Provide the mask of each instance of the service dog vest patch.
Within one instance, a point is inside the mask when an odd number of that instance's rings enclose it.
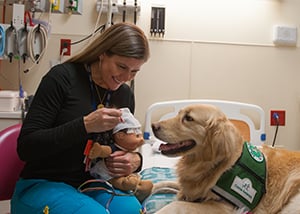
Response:
[[[257,147],[247,142],[245,142],[243,146],[243,151],[241,156],[232,168],[224,173],[220,178],[217,183],[212,190],[221,197],[230,202],[236,206],[245,210],[243,211],[250,211],[254,209],[257,205],[266,191],[265,187],[266,181],[266,162],[264,156],[257,148]]]

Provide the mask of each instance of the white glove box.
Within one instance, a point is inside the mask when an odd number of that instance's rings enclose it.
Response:
[[[0,112],[10,112],[19,111],[21,108],[21,101],[19,97],[19,91],[5,90],[0,90]]]

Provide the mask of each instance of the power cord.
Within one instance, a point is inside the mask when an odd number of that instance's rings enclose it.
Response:
[[[99,12],[97,18],[97,19],[93,32],[90,37],[91,38],[89,42],[91,43],[92,42],[92,38],[93,38],[97,31],[97,26],[99,25],[102,13],[103,6],[103,2],[105,1],[101,0],[101,4],[99,5],[100,7]]]
[[[272,147],[276,146],[275,145],[275,143],[278,131],[279,125],[279,117],[278,113],[275,113],[271,116],[275,119],[276,123],[276,128],[273,140]]]
[[[94,37],[92,36],[99,31],[101,32],[105,29],[105,25],[102,25],[98,27],[94,32],[94,33],[89,34],[89,35],[78,41],[72,42],[71,45],[75,45],[80,43],[90,38],[90,37]]]
[[[61,53],[60,55],[60,59],[59,60],[61,64],[62,62],[62,61],[64,54],[69,50],[67,48],[63,48]]]
[[[44,12],[40,13],[40,17],[38,19],[34,19],[35,13],[35,11],[32,11],[32,16],[31,18],[30,13],[24,15],[29,17],[29,23],[31,27],[29,31],[28,30],[27,41],[27,46],[28,56],[26,57],[30,58],[33,63],[33,65],[28,68],[24,71],[24,73],[28,73],[33,67],[37,65],[42,58],[48,46],[48,34],[50,34],[51,28],[50,24],[51,10],[52,4],[49,4],[48,17],[47,22],[41,21],[41,17],[43,16]],[[23,19],[26,20],[26,18]]]
[[[37,64],[42,57],[45,52],[47,45],[48,41],[47,28],[40,24],[38,24],[31,28],[31,29],[28,34],[27,46],[28,48],[29,56],[32,61],[32,62]]]
[[[31,29],[28,33],[27,37],[27,41],[28,57],[32,60],[33,64],[31,67],[23,71],[26,73],[30,71],[35,65],[39,63],[40,60],[43,56],[47,48],[48,44],[48,35],[47,31],[46,26],[45,26],[41,24],[36,24],[35,26],[31,28]]]

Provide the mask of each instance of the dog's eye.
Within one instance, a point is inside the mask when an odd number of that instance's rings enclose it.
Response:
[[[194,119],[190,116],[186,114],[183,119],[183,120],[188,121],[194,121]]]

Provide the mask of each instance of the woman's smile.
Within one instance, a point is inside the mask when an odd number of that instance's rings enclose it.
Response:
[[[119,80],[118,79],[116,76],[114,76],[112,77],[114,81],[118,84],[122,84],[124,82]]]

